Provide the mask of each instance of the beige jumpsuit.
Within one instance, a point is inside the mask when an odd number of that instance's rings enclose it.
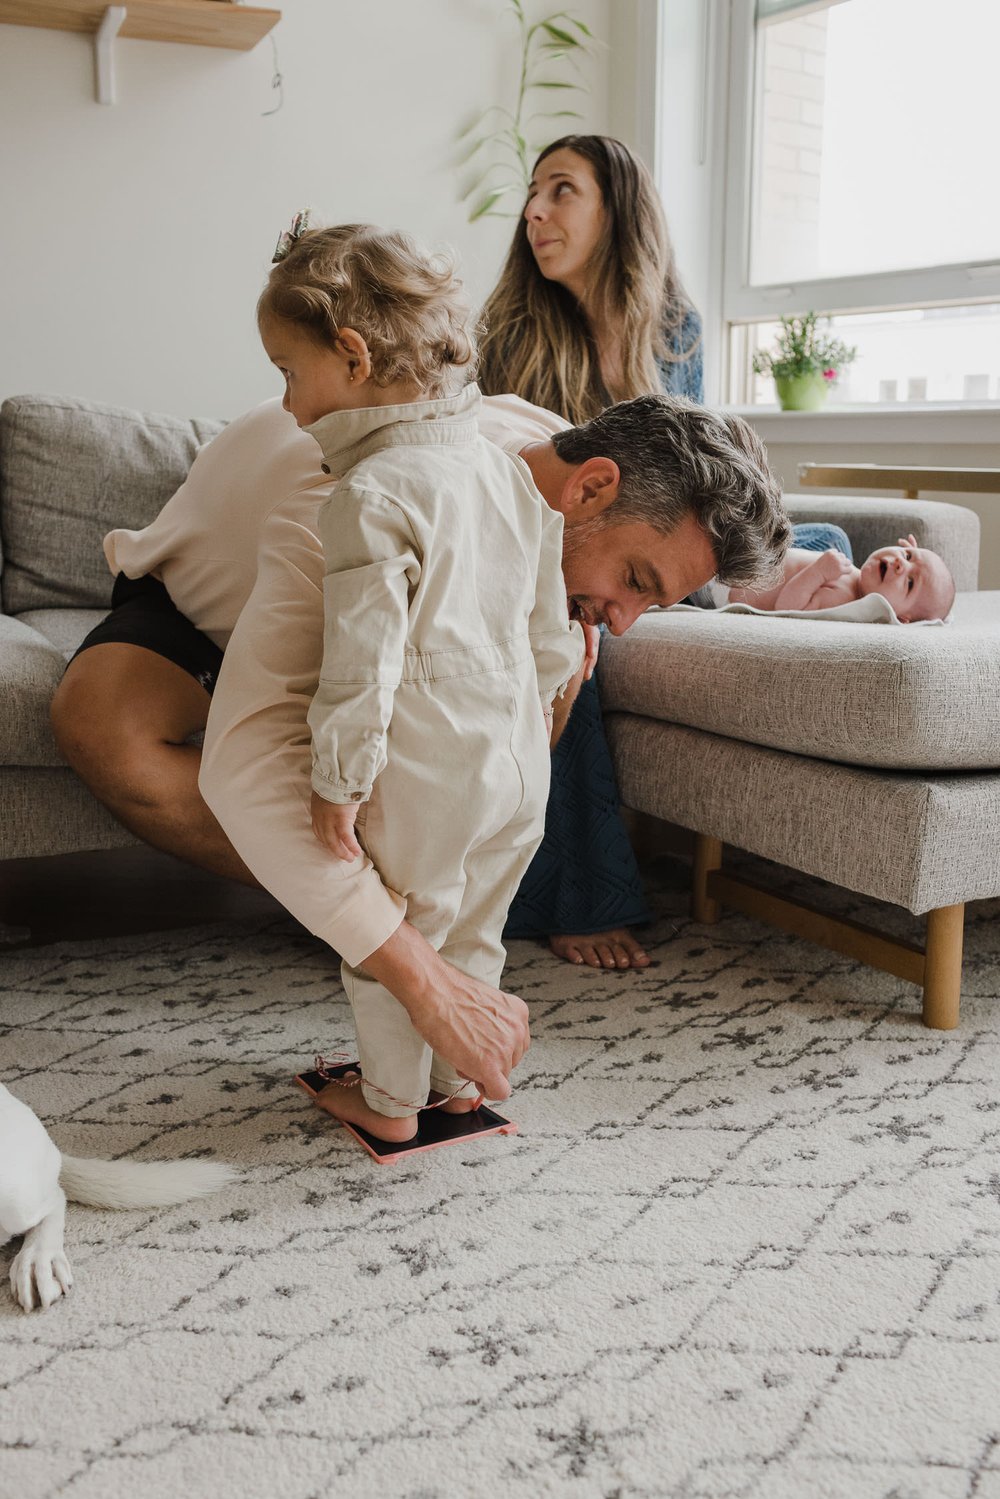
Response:
[[[480,398],[474,386],[449,399],[329,414],[310,428],[331,471],[344,475],[318,517],[326,564],[324,650],[319,686],[308,717],[313,735],[312,789],[331,802],[360,804],[357,833],[385,884],[405,900],[408,920],[459,970],[497,985],[506,956],[500,938],[511,899],[542,837],[551,757],[542,711],[576,671],[582,656],[582,632],[568,620],[561,566],[562,520],[539,501],[525,466],[479,436],[476,418]],[[344,983],[353,1007],[366,1101],[383,1114],[407,1115],[426,1101],[428,1087],[452,1094],[464,1085],[444,1058],[433,1057],[397,999],[353,965],[344,963]]]

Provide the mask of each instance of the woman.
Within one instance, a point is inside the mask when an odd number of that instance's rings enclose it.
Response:
[[[526,204],[497,286],[486,304],[478,381],[485,394],[513,393],[576,424],[587,420],[613,402],[656,391],[703,400],[701,320],[681,285],[661,202],[646,167],[621,142],[605,136],[571,134],[549,145],[535,164]],[[571,961],[606,968],[646,967],[650,959],[627,928],[650,919],[631,845],[620,816],[618,791],[602,725],[596,680],[585,683],[553,759],[545,838],[511,908],[506,936],[546,936],[554,953]],[[840,528],[816,526],[796,529],[796,546],[850,548]]]
[[[608,137],[573,135],[552,143],[536,161],[524,211],[498,284],[485,307],[478,383],[485,394],[513,393],[578,425],[615,402],[659,390],[702,400],[701,321],[681,286],[661,204],[647,169],[622,143]],[[546,936],[554,953],[570,961],[608,968],[646,967],[650,960],[628,927],[650,919],[634,855],[619,812],[618,791],[602,725],[595,679],[582,689],[554,758],[545,838],[511,908],[507,936]]]
[[[484,394],[515,393],[577,425],[617,401],[660,390],[702,401],[701,323],[680,282],[661,204],[647,169],[622,143],[604,136],[567,136],[550,145],[536,161],[526,205],[498,284],[484,308],[485,328],[478,379]]]

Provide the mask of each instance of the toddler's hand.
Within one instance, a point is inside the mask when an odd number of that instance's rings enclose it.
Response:
[[[354,826],[360,807],[360,803],[338,804],[327,801],[314,791],[311,797],[311,814],[313,831],[319,842],[333,855],[345,861],[350,861],[361,856],[363,852],[354,831]]]
[[[918,543],[912,533],[904,537],[900,537],[897,544],[902,547],[910,547],[914,549],[918,549]]]

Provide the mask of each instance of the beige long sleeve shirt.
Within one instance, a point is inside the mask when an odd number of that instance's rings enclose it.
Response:
[[[111,571],[134,579],[148,574],[159,578],[182,613],[224,650],[252,590],[262,556],[268,546],[267,523],[272,514],[281,519],[292,516],[315,537],[319,508],[331,493],[337,478],[321,471],[322,454],[314,438],[300,428],[276,398],[262,404],[232,422],[199,453],[186,480],[149,526],[140,530],[116,529],[104,538],[104,550]],[[483,436],[512,452],[528,443],[545,439],[568,425],[561,418],[511,395],[483,398],[478,425]]]

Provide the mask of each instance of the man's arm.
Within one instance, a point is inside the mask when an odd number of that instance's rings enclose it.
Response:
[[[562,696],[554,699],[552,705],[553,721],[550,742],[553,749],[558,742],[567,724],[572,707],[575,702],[583,683],[590,675],[585,661],[568,684]]]
[[[315,530],[315,504],[301,494],[274,513],[263,528],[258,579],[226,651],[206,730],[200,785],[204,798],[256,878],[308,929],[355,966],[363,966],[401,1002],[422,1037],[492,1098],[506,1098],[508,1073],[527,1047],[526,1010],[521,1000],[453,969],[404,919],[403,900],[385,888],[368,859],[347,863],[328,854],[315,839],[310,824],[311,752],[307,715],[319,677],[323,638],[323,555]]]
[[[461,1075],[475,1082],[483,1097],[500,1101],[510,1095],[509,1075],[527,1051],[530,1041],[527,1007],[520,998],[468,977],[442,959],[406,920],[361,966],[401,1002],[416,1030],[435,1051],[446,1057]]]

